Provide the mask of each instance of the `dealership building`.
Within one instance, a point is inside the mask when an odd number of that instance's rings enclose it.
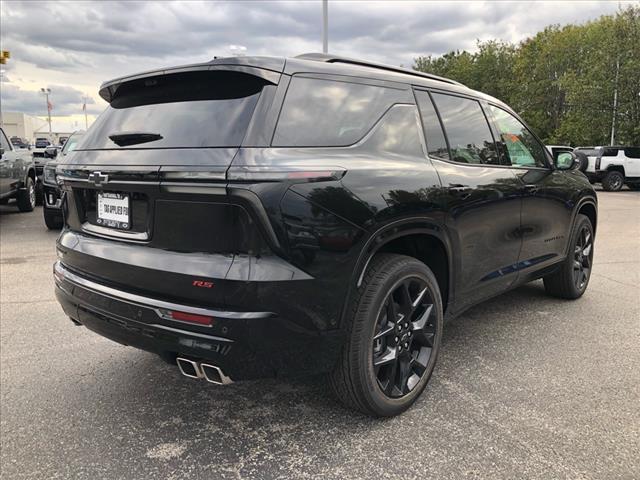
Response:
[[[18,112],[2,112],[2,127],[9,138],[16,136],[22,139],[26,139],[29,143],[34,143],[36,137],[44,137],[49,138],[49,130],[47,121],[39,117]],[[51,142],[58,143],[59,136],[69,136],[71,132],[52,132]]]

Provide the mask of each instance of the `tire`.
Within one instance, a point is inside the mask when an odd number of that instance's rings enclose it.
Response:
[[[411,257],[393,254],[379,254],[372,259],[359,289],[350,303],[346,319],[349,336],[338,364],[330,376],[329,381],[334,393],[347,406],[373,417],[386,417],[400,414],[412,405],[426,387],[435,365],[442,335],[443,311],[441,296],[436,278],[425,264]]]
[[[44,201],[44,188],[42,182],[38,181],[36,185],[36,191],[35,189],[36,195],[36,205],[38,206],[43,205]]]
[[[588,156],[583,152],[579,151],[575,151],[573,152],[579,160],[579,163],[578,170],[584,173],[585,173],[588,167]]]
[[[53,211],[47,208],[43,208],[43,212],[45,224],[49,230],[59,230],[62,228],[63,224],[62,216],[60,212]]]
[[[21,212],[29,212],[33,211],[36,205],[36,197],[35,186],[33,181],[30,176],[26,179],[25,188],[18,191],[16,199],[18,208]]]
[[[602,182],[603,189],[606,191],[620,191],[624,183],[624,176],[621,172],[613,170],[607,173],[603,179]]]
[[[594,242],[593,226],[587,216],[578,214],[570,239],[569,254],[557,271],[543,278],[545,289],[548,294],[559,298],[570,299],[576,299],[582,296],[587,289],[593,264]]]

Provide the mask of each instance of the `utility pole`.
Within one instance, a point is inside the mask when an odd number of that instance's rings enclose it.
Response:
[[[52,136],[51,115],[51,108],[52,108],[51,104],[49,100],[49,96],[51,92],[51,88],[41,88],[41,92],[45,95],[46,99],[47,111],[48,118],[49,132],[49,140],[52,141]]]
[[[611,132],[610,145],[614,147],[615,137],[615,129],[617,108],[618,90],[619,66],[619,57],[616,61],[616,69],[614,91],[613,108],[612,121]]]
[[[322,0],[323,10],[323,26],[322,31],[323,51],[324,55],[328,53],[328,0]]]

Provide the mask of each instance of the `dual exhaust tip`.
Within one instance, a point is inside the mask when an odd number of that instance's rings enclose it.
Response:
[[[233,383],[230,377],[226,376],[221,369],[217,366],[181,357],[177,357],[176,362],[182,374],[187,377],[198,379],[203,378],[207,381],[219,385],[225,385]]]

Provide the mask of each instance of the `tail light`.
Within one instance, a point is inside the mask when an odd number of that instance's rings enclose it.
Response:
[[[227,173],[227,179],[233,181],[247,181],[270,182],[289,181],[297,183],[304,182],[332,181],[339,180],[345,175],[346,170],[340,167],[294,168],[281,167],[274,169],[275,168],[245,167],[231,167]]]
[[[596,159],[595,164],[595,168],[596,170],[600,170],[601,162],[601,156],[597,156]]]

